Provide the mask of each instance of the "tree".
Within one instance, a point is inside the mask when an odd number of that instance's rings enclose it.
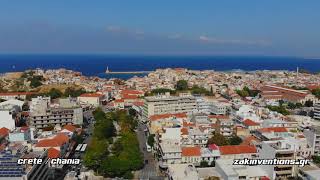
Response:
[[[55,88],[51,88],[49,92],[46,94],[49,96],[53,99],[54,99],[62,97],[63,93],[59,90]]]
[[[320,156],[318,156],[314,155],[313,157],[312,155],[312,159],[314,163],[319,164],[320,164]]]
[[[284,115],[289,115],[290,113],[285,107],[281,105],[282,106],[267,106],[268,109],[272,111],[275,111]]]
[[[66,97],[70,97],[68,96],[73,97],[77,97],[86,92],[84,89],[80,88],[81,89],[76,89],[72,87],[69,87],[65,89],[64,96]]]
[[[188,82],[185,80],[179,80],[176,85],[176,89],[180,91],[187,90],[188,88]]]
[[[296,104],[295,104],[291,102],[288,103],[288,108],[291,109],[295,109],[297,107]]]
[[[206,89],[202,87],[200,87],[196,85],[195,85],[190,89],[192,94],[207,95],[209,95],[207,96],[214,94],[212,93]]]
[[[173,90],[165,88],[156,88],[158,89],[154,89],[152,90],[150,95],[165,94],[167,92],[171,93],[169,94],[173,94],[177,93]]]
[[[201,161],[200,163],[200,167],[208,167],[209,165],[207,161]]]
[[[305,106],[308,107],[312,107],[313,105],[313,101],[309,100],[305,102]]]
[[[320,98],[320,88],[315,88],[317,89],[314,89],[311,91],[313,95],[314,95],[318,98]]]
[[[25,102],[22,106],[22,111],[29,111],[29,106],[27,102]]]
[[[215,133],[209,140],[208,138],[208,144],[207,142],[208,146],[210,144],[215,144],[219,146],[227,145],[229,144],[228,139],[226,139],[223,135],[219,133]]]
[[[214,160],[210,163],[210,167],[215,167],[215,160]]]
[[[242,143],[242,139],[239,137],[235,135],[233,136],[229,139],[230,145],[238,145]]]
[[[154,145],[155,140],[154,139],[155,135],[154,134],[150,134],[148,137],[148,138],[147,142],[149,146],[153,147]]]

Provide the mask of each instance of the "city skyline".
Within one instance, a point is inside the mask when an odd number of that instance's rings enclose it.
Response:
[[[276,56],[294,56],[318,58],[320,55],[318,51],[320,26],[314,22],[320,17],[318,10],[319,2],[313,1],[306,3],[299,1],[272,1],[265,2],[254,2],[250,1],[232,2],[205,1],[200,2],[186,2],[182,3],[169,1],[155,2],[142,1],[125,3],[100,1],[93,3],[82,1],[60,1],[50,2],[28,1],[28,3],[9,1],[2,3],[0,14],[0,39],[0,53],[90,53],[141,54],[170,55],[253,55]]]

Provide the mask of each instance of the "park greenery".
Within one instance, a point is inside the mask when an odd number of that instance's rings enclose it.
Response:
[[[318,98],[320,98],[320,88],[316,88],[316,89],[311,90],[312,94],[316,96]]]
[[[269,110],[277,112],[284,115],[289,115],[290,113],[286,108],[284,105],[277,106],[273,106],[267,105],[269,106],[266,106]]]
[[[42,81],[44,80],[43,76],[39,75],[35,75],[35,72],[33,71],[28,71],[24,72],[21,76],[21,79],[26,80],[29,82],[30,82],[30,87],[32,88],[36,88],[42,85]]]
[[[133,177],[132,171],[134,171],[142,168],[143,164],[143,157],[140,151],[139,147],[139,143],[136,135],[134,131],[137,125],[136,121],[126,110],[105,113],[99,108],[93,112],[96,123],[94,129],[92,141],[90,143],[87,151],[84,157],[84,164],[89,168],[95,170],[96,174],[102,175],[106,177],[121,177],[127,179],[132,179]],[[117,123],[120,127],[118,133],[113,123]]]
[[[154,134],[150,134],[148,137],[147,142],[149,146],[153,147],[155,142],[155,138],[154,140],[155,136]]]
[[[72,97],[77,97],[86,92],[83,88],[75,89],[77,88],[67,87],[63,93],[61,90],[55,88],[51,88],[48,92],[39,93],[35,93],[27,96],[28,101],[29,100],[34,97],[41,96],[48,96],[52,98],[53,99],[61,98]]]
[[[151,96],[160,94],[164,94],[168,92],[172,95],[176,95],[180,93],[186,92],[190,92],[191,94],[198,95],[204,95],[208,96],[213,95],[213,91],[211,87],[210,91],[204,88],[197,85],[195,85],[190,88],[189,89],[188,82],[185,80],[180,80],[176,82],[175,90],[165,88],[161,88],[153,89],[150,93],[146,93],[146,96]]]
[[[242,97],[253,97],[257,96],[260,92],[259,90],[253,90],[249,89],[246,85],[242,90],[238,90],[240,89],[236,90],[236,92],[237,94]]]
[[[181,91],[188,90],[188,81],[184,80],[181,80],[177,81],[176,85],[175,89],[176,87],[176,90]]]
[[[210,144],[215,144],[219,146],[232,145],[238,145],[242,143],[242,139],[239,137],[235,135],[232,135],[232,136],[228,138],[219,133],[214,133],[212,137],[209,139],[208,140],[208,144],[207,142],[208,146]]]

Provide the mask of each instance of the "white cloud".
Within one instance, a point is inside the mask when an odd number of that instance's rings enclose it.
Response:
[[[255,41],[249,40],[231,39],[220,39],[211,37],[204,35],[200,35],[198,39],[199,41],[208,43],[223,44],[240,45],[255,45],[266,46],[271,45],[271,43],[264,40],[259,40]]]

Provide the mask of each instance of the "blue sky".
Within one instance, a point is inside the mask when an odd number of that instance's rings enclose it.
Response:
[[[243,0],[239,1],[229,0],[210,0],[192,1],[172,0],[152,1],[148,0],[124,1],[98,0],[89,1],[85,0],[57,0],[53,1],[39,0],[18,1],[14,0],[2,0],[0,8],[0,53],[112,53],[135,54],[195,54],[206,55],[210,54],[217,55],[270,55],[316,57],[320,57],[320,0],[303,1],[299,0]]]

